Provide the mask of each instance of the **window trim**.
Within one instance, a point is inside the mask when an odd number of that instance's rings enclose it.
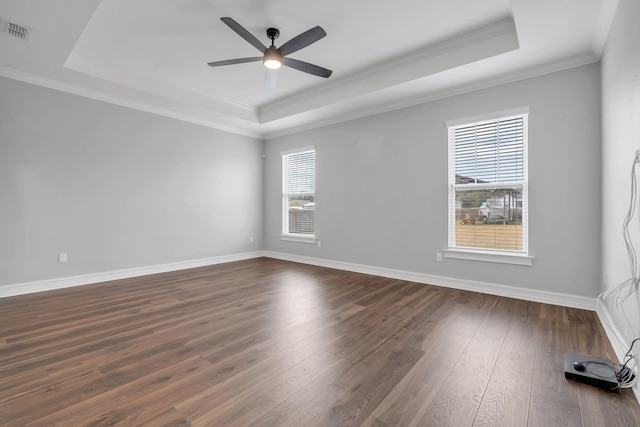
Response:
[[[446,248],[442,250],[445,258],[480,261],[498,263],[531,266],[535,257],[517,252],[512,253],[503,251],[495,251],[487,249],[481,250],[474,250],[470,248]]]
[[[444,257],[447,258],[531,266],[534,258],[529,252],[529,234],[528,217],[529,213],[528,202],[528,186],[529,182],[528,171],[528,145],[529,123],[529,107],[523,107],[504,110],[468,117],[446,121],[448,150],[447,209],[447,247],[443,249]],[[485,121],[498,120],[523,114],[526,118],[525,136],[523,144],[524,178],[522,182],[504,182],[484,185],[480,184],[474,184],[474,189],[482,187],[501,188],[512,188],[516,186],[521,187],[523,192],[523,222],[526,226],[522,241],[522,251],[509,251],[484,248],[458,247],[451,244],[451,214],[455,215],[455,184],[451,182],[451,174],[455,174],[455,167],[451,165],[454,160],[452,154],[455,150],[450,137],[451,128]],[[453,226],[456,227],[456,221],[453,221]],[[450,197],[453,190],[454,197]]]
[[[290,233],[290,234],[280,234],[280,240],[285,241],[300,243],[315,244],[317,241],[317,237],[314,235],[308,235]]]
[[[317,240],[316,233],[315,215],[314,218],[314,234],[289,233],[284,231],[289,229],[288,218],[288,202],[287,198],[289,194],[285,192],[285,187],[288,180],[287,171],[285,168],[284,160],[285,156],[296,154],[301,154],[312,151],[314,152],[314,165],[316,161],[316,151],[315,146],[307,146],[284,151],[281,152],[282,188],[282,210],[281,208],[282,222],[280,240],[301,243],[315,244]],[[298,193],[301,194],[313,194],[315,203],[315,184],[313,193]]]

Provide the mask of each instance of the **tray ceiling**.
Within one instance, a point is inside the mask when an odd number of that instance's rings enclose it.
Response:
[[[599,59],[617,2],[613,0],[496,0],[398,1],[360,0],[344,1],[257,0],[135,0],[0,0],[0,19],[30,28],[31,32],[27,41],[0,33],[0,75],[204,125],[264,139],[418,103],[437,98],[592,62]],[[331,69],[334,74],[327,80],[284,67],[279,71],[276,88],[265,88],[265,69],[259,62],[212,68],[206,62],[260,55],[254,48],[219,20],[224,16],[232,17],[267,45],[266,28],[274,27],[280,30],[277,46],[318,24],[326,30],[328,36],[290,56]]]

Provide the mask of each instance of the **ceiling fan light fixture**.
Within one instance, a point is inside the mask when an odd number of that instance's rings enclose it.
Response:
[[[222,17],[221,20],[241,37],[262,53],[263,57],[257,57],[240,58],[220,61],[208,62],[209,66],[213,67],[259,61],[262,60],[264,65],[267,70],[267,75],[276,73],[272,72],[284,66],[316,76],[327,78],[332,74],[331,70],[303,61],[291,58],[287,56],[316,42],[326,36],[326,32],[319,26],[314,27],[296,36],[288,41],[278,48],[275,45],[275,40],[279,37],[280,31],[275,28],[267,28],[267,36],[271,41],[271,46],[267,47],[248,31],[233,19],[229,17]]]
[[[282,56],[278,50],[276,50],[274,46],[271,46],[265,53],[263,60],[263,63],[266,68],[273,69],[279,69],[282,65]]]

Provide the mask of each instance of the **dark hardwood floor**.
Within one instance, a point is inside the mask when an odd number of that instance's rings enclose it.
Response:
[[[100,426],[105,425],[192,426],[510,426],[640,426],[640,407],[629,389],[616,394],[565,380],[563,373],[564,353],[571,352],[616,359],[594,312],[590,312],[262,258],[246,261],[9,298],[0,299],[0,426]]]

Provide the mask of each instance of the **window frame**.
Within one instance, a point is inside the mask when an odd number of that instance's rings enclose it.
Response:
[[[280,237],[281,240],[302,243],[316,243],[316,227],[315,214],[316,208],[315,204],[316,200],[315,196],[316,164],[316,153],[315,146],[309,146],[285,151],[281,152],[282,182],[282,225]],[[314,173],[314,183],[312,192],[288,192],[289,171],[288,169],[289,163],[287,158],[292,155],[303,154],[313,151]],[[313,196],[314,204],[313,234],[293,233],[289,231],[289,198],[292,196]]]
[[[533,256],[529,254],[528,240],[529,232],[528,186],[529,182],[528,169],[529,107],[520,108],[490,113],[477,116],[447,121],[448,162],[447,219],[448,246],[443,250],[445,258],[449,258],[523,265],[532,265]],[[523,124],[522,161],[523,175],[522,180],[491,183],[470,183],[460,184],[456,183],[455,144],[454,132],[456,128],[483,124],[489,122],[496,122],[510,119],[516,117],[523,117]],[[462,188],[471,190],[494,189],[508,189],[517,188],[522,191],[522,250],[509,250],[456,246],[456,229],[457,225],[456,212],[456,191]]]

